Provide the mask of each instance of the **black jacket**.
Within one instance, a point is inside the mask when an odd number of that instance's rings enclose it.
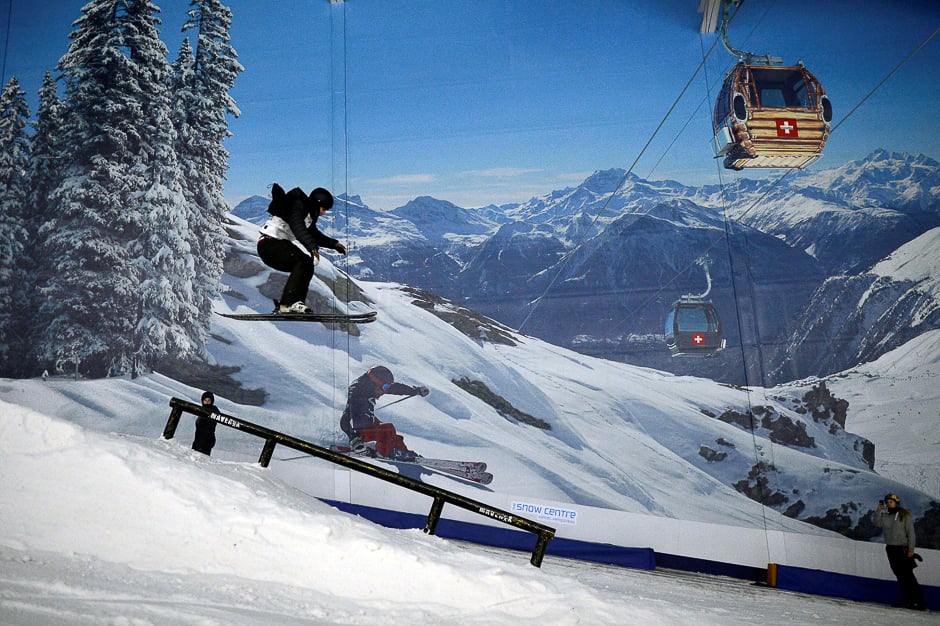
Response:
[[[349,387],[347,403],[340,421],[340,426],[344,433],[351,439],[359,434],[357,430],[373,425],[376,419],[374,413],[376,400],[382,395],[386,394],[397,395],[419,395],[419,388],[396,382],[392,383],[388,391],[382,392],[378,389],[376,384],[366,373],[355,380]]]
[[[317,250],[321,247],[334,249],[339,242],[335,239],[328,237],[317,229],[317,222],[319,215],[319,207],[316,202],[310,199],[299,187],[295,187],[285,194],[276,191],[272,193],[273,198],[269,208],[270,213],[280,218],[286,222],[295,239],[310,252]],[[309,226],[307,222],[308,216],[310,220]]]
[[[213,448],[216,442],[215,432],[216,428],[216,422],[210,418],[199,415],[195,421],[195,435],[191,449],[210,455]],[[219,413],[217,407],[213,404],[203,405],[201,406],[211,413]]]

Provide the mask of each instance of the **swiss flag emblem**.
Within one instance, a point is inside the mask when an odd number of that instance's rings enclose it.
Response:
[[[785,118],[780,118],[775,120],[776,124],[777,137],[785,137],[792,138],[799,137],[798,132],[797,123],[795,119]]]
[[[705,341],[704,334],[700,333],[694,333],[692,336],[692,341],[694,345],[699,346],[704,345]]]

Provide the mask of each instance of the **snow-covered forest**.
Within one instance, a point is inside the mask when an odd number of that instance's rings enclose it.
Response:
[[[0,223],[4,234],[0,257],[0,375],[35,376],[44,371],[79,369],[90,376],[146,371],[169,354],[179,357],[204,356],[214,297],[222,271],[223,231],[220,219],[229,211],[223,193],[228,155],[222,141],[229,135],[228,118],[240,114],[229,92],[242,68],[229,38],[232,12],[216,0],[194,0],[183,30],[188,33],[171,65],[159,32],[159,10],[150,0],[91,0],[73,24],[68,50],[46,75],[34,119],[16,76],[10,77],[0,97]]]

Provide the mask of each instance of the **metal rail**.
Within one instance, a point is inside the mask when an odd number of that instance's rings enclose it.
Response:
[[[208,418],[218,423],[266,440],[258,462],[263,467],[268,467],[276,446],[281,445],[398,485],[434,498],[423,532],[433,535],[442,512],[443,506],[447,503],[533,533],[538,537],[530,561],[533,566],[540,567],[549,541],[554,537],[555,529],[450,491],[434,486],[291,436],[220,412],[211,412],[200,405],[172,397],[169,402],[171,411],[162,436],[168,440],[173,438],[183,412]]]

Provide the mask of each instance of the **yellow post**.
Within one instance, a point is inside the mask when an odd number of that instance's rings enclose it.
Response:
[[[770,587],[777,587],[777,564],[773,563],[769,563],[767,567],[766,583]]]

